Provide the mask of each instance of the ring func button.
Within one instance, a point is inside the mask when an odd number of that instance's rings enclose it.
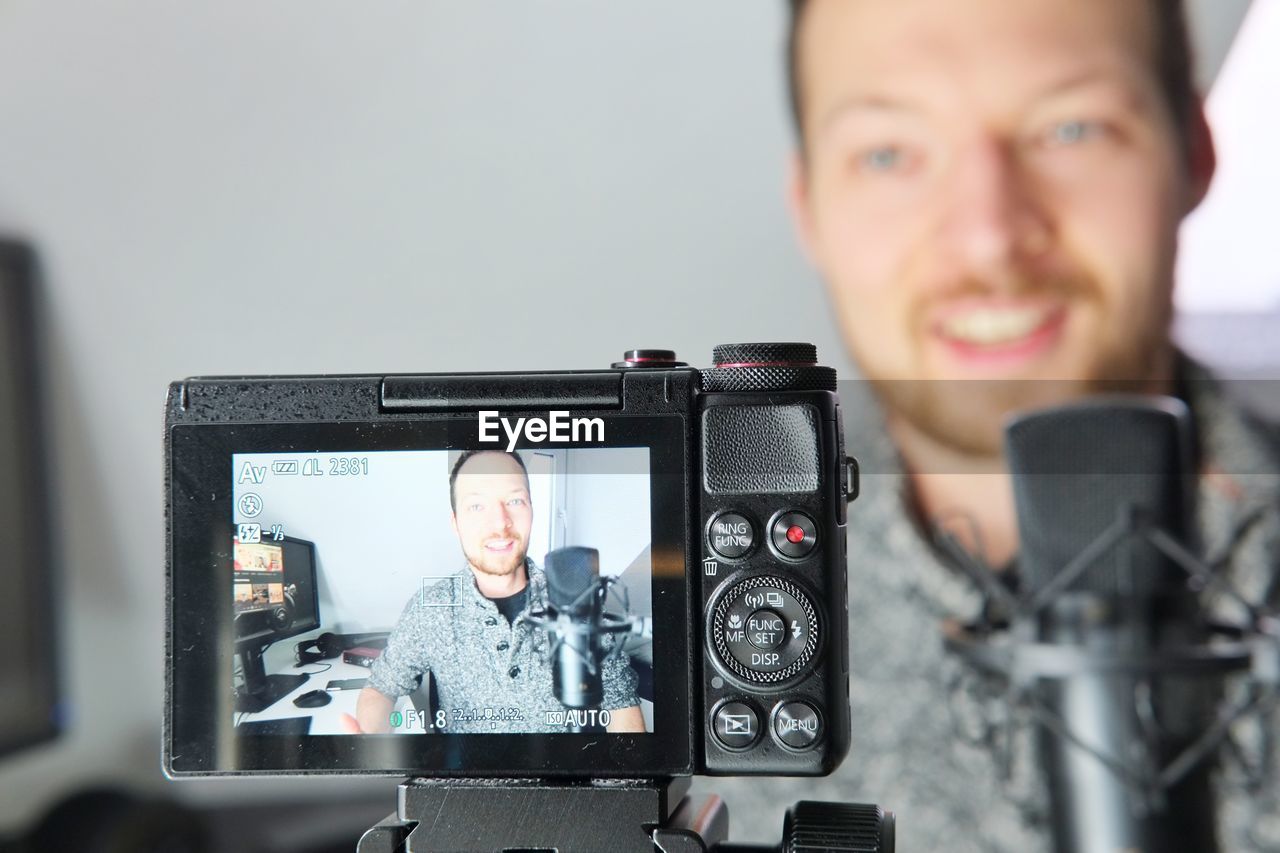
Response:
[[[822,725],[821,718],[817,711],[805,702],[792,701],[784,703],[774,711],[772,724],[774,735],[783,744],[791,749],[802,750],[813,746],[822,736]]]
[[[749,552],[754,544],[754,530],[750,521],[743,515],[733,512],[724,512],[714,518],[708,528],[708,539],[712,550],[722,558],[731,560],[741,558]]]
[[[762,609],[751,614],[746,621],[746,628],[747,638],[751,645],[763,651],[771,651],[775,650],[785,643],[788,637],[785,622],[779,614],[770,610]]]
[[[771,540],[774,547],[783,556],[793,559],[800,559],[810,555],[817,543],[817,528],[813,520],[803,513],[792,511],[777,516],[771,526]]]
[[[727,748],[733,750],[740,750],[748,748],[756,742],[760,733],[760,720],[754,709],[743,702],[731,701],[722,705],[715,711],[712,722],[712,726],[717,739]]]

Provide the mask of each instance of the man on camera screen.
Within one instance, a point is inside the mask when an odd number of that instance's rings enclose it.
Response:
[[[437,720],[426,720],[426,726],[442,733],[523,733],[566,732],[565,726],[551,721],[546,710],[562,707],[555,697],[547,634],[520,617],[547,609],[546,578],[541,568],[527,555],[533,518],[528,472],[518,454],[497,451],[468,451],[455,462],[450,475],[451,524],[468,564],[458,572],[411,597],[358,699],[356,718],[344,717],[347,732],[389,733],[395,700],[416,690],[429,673],[439,697]],[[637,677],[624,655],[606,657],[601,675],[608,732],[642,732],[646,730],[636,694]]]

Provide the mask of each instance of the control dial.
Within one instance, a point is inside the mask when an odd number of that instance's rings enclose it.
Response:
[[[747,343],[715,346],[713,353],[713,367],[702,372],[704,390],[710,391],[735,391],[750,392],[836,390],[836,374],[834,369],[818,366],[816,348],[812,344],[798,343]]]
[[[808,595],[793,582],[780,577],[761,576],[744,579],[733,585],[716,603],[710,622],[711,644],[722,667],[744,682],[755,685],[779,685],[793,680],[808,671],[814,662],[820,646],[821,630],[818,614]]]

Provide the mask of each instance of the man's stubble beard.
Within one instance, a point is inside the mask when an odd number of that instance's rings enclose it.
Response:
[[[1149,393],[1165,373],[1171,348],[1169,333],[1172,306],[1156,305],[1138,326],[1125,329],[1108,326],[1107,306],[1100,287],[1091,278],[1079,276],[1049,284],[1048,292],[1064,295],[1071,310],[1091,302],[1103,324],[1078,377],[1041,379],[891,380],[868,374],[873,390],[891,421],[896,418],[940,446],[967,457],[994,458],[1003,454],[1004,427],[1012,414],[1064,404],[1090,395],[1112,393]],[[990,289],[972,282],[960,291],[965,294],[990,293]],[[1022,292],[1043,295],[1047,286],[1027,285]]]
[[[486,575],[497,577],[507,577],[526,564],[528,542],[522,539],[513,551],[511,556],[504,559],[502,563],[495,565],[493,559],[496,555],[491,554],[484,550],[482,544],[479,555],[471,552],[466,552],[468,563],[476,570]]]

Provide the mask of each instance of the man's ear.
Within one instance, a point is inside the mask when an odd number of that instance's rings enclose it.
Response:
[[[787,187],[787,200],[789,210],[801,249],[811,264],[817,266],[816,228],[813,220],[809,184],[808,164],[802,151],[798,148],[792,152],[789,164]]]
[[[450,512],[450,525],[455,537],[459,536],[458,526],[455,512]]]
[[[1204,99],[1199,97],[1189,117],[1186,131],[1187,137],[1188,195],[1184,213],[1189,214],[1204,200],[1210,188],[1217,164],[1216,149],[1204,106]]]

